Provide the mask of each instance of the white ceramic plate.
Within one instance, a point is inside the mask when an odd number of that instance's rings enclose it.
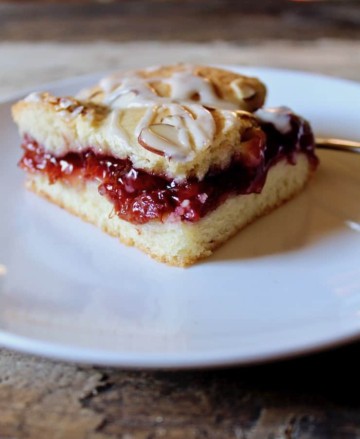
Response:
[[[92,226],[25,191],[23,187],[24,174],[15,167],[20,155],[18,135],[10,117],[11,102],[4,102],[0,108],[0,345],[22,351],[65,360],[116,366],[180,368],[258,362],[310,351],[359,337],[360,331],[360,156],[331,152],[321,153],[321,165],[315,179],[302,194],[285,206],[250,226],[208,259],[188,269],[171,268],[153,261],[137,250],[125,247]],[[317,133],[360,140],[360,84],[305,73],[266,69],[238,68],[242,72],[259,75],[269,87],[268,105],[286,104],[309,119]],[[94,76],[74,79],[40,88],[59,94],[70,94],[98,78]]]

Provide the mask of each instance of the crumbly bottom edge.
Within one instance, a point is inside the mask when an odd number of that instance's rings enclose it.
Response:
[[[160,262],[179,267],[189,266],[199,260],[209,256],[217,248],[254,220],[270,212],[295,196],[302,190],[312,174],[309,161],[305,154],[299,153],[295,166],[284,160],[280,161],[270,169],[264,186],[260,194],[254,194],[231,196],[223,204],[196,223],[155,221],[140,225],[130,223],[111,214],[113,207],[109,201],[98,193],[96,182],[86,181],[76,186],[60,181],[50,185],[47,177],[39,174],[28,175],[27,188],[84,220],[97,226],[107,233],[117,238],[124,244],[136,247]]]

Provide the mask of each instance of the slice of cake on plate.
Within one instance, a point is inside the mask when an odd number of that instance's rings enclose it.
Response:
[[[13,116],[23,138],[22,146],[24,153],[19,165],[27,172],[27,187],[42,196],[99,227],[127,244],[136,246],[160,261],[179,266],[189,265],[206,256],[246,225],[290,199],[302,189],[317,166],[317,160],[314,154],[314,140],[309,124],[286,108],[263,109],[267,89],[259,80],[216,68],[190,65],[177,65],[120,73],[105,78],[92,88],[80,91],[76,97],[56,97],[46,93],[33,93],[13,106]]]

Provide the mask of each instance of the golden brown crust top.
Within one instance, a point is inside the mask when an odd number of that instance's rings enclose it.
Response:
[[[13,116],[22,134],[28,134],[42,144],[47,151],[58,156],[70,151],[79,151],[91,147],[97,152],[131,160],[135,167],[181,180],[190,176],[203,177],[211,166],[226,167],[234,154],[241,153],[244,134],[258,125],[256,121],[248,111],[253,111],[263,104],[265,97],[265,86],[255,78],[248,78],[232,72],[210,67],[176,65],[117,74],[103,79],[96,86],[82,91],[75,97],[58,98],[46,93],[34,93],[13,106]]]
[[[264,84],[256,78],[246,76],[227,70],[205,66],[190,66],[186,64],[176,64],[178,65],[162,66],[116,74],[110,77],[114,80],[113,84],[119,85],[125,76],[129,76],[136,75],[149,81],[149,85],[153,88],[160,97],[165,97],[169,98],[171,95],[171,86],[165,80],[171,78],[174,74],[187,72],[190,70],[196,76],[204,79],[209,83],[220,100],[223,100],[232,104],[238,109],[253,112],[263,106],[266,96],[266,88]],[[90,89],[84,91],[86,96],[91,100],[98,103],[102,102],[104,98],[104,91],[100,85],[96,85]],[[195,102],[199,99],[195,92],[193,96]]]

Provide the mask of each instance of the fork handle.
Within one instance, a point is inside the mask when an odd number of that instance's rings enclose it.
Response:
[[[322,149],[340,151],[356,153],[360,153],[360,142],[348,140],[332,138],[325,138],[317,137],[315,140],[317,148]]]

